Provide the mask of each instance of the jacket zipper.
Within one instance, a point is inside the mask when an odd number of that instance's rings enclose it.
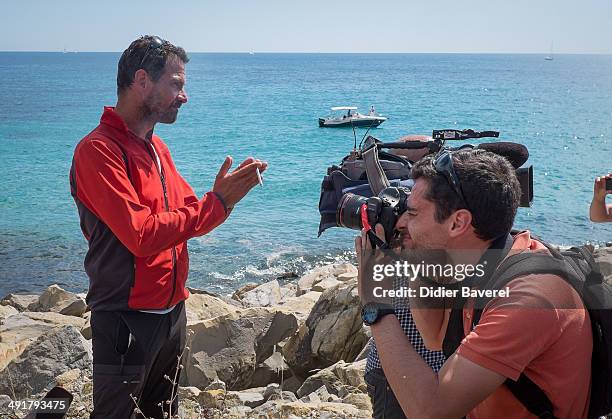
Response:
[[[174,297],[176,289],[176,249],[174,245],[172,248],[172,292],[168,301],[165,308],[170,308],[170,305]],[[161,159],[159,159],[159,168],[158,173],[160,177],[161,182],[163,191],[165,207],[166,211],[169,211],[169,205],[167,193],[166,182],[163,168],[161,164]],[[154,165],[157,159],[155,150],[150,150],[147,146],[147,149],[151,155],[154,161]],[[149,143],[150,147],[153,147],[152,143]]]

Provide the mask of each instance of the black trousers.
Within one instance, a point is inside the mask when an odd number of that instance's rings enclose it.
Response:
[[[180,302],[171,312],[164,314],[157,314],[134,311],[109,312],[99,311],[92,312],[91,319],[93,354],[93,397],[94,409],[89,418],[121,419],[130,417],[137,406],[147,418],[163,418],[163,413],[172,410],[172,415],[178,414],[178,398],[171,399],[177,390],[179,377],[178,359],[185,345],[186,321],[184,302]]]
[[[382,369],[374,369],[365,374],[365,379],[369,395],[372,402],[373,412],[373,419],[405,419],[406,417],[387,381]]]

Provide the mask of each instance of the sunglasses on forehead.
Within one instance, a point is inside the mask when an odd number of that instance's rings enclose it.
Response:
[[[162,39],[157,36],[152,36],[139,65],[140,68],[143,68],[143,66],[151,51],[155,51],[159,49],[163,46],[166,41]]]
[[[466,208],[471,211],[466,199],[462,191],[460,180],[454,169],[451,152],[447,150],[444,150],[436,156],[432,163],[435,171],[445,177],[450,186],[463,202]]]

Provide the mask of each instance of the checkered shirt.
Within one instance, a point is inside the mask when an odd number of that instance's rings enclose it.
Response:
[[[446,359],[442,351],[431,351],[426,348],[422,338],[415,324],[409,307],[408,298],[393,298],[393,305],[395,309],[395,313],[405,334],[408,338],[415,350],[435,372],[439,371]],[[366,373],[373,369],[382,369],[375,343],[373,341],[368,355],[365,372]],[[399,289],[403,286],[408,286],[406,280],[395,278],[394,283],[395,289]]]

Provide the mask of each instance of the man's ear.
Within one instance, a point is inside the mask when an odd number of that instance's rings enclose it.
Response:
[[[144,69],[139,69],[135,72],[134,79],[134,84],[139,90],[143,90],[146,89],[148,83],[150,83],[150,79],[147,73]]]
[[[472,216],[471,212],[465,209],[460,209],[451,215],[451,221],[449,225],[449,236],[455,238],[453,237],[458,237],[466,233],[472,226]]]

